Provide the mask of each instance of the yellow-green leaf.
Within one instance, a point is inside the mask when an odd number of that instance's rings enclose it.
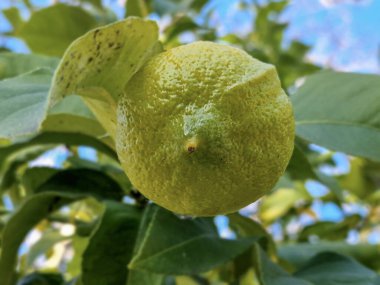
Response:
[[[122,21],[93,30],[77,40],[68,48],[55,74],[50,91],[50,106],[54,105],[68,95],[76,94],[84,97],[86,103],[111,136],[114,137],[116,126],[116,101],[125,92],[124,87],[129,80],[149,58],[161,50],[161,46],[158,41],[158,28],[155,22],[132,17]]]

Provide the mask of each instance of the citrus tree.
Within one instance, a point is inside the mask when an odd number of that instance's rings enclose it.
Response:
[[[306,285],[327,284],[378,285],[380,265],[378,239],[380,188],[380,76],[338,72],[313,65],[305,57],[310,47],[298,41],[283,46],[283,37],[288,24],[278,21],[288,1],[270,1],[260,5],[242,0],[240,9],[255,11],[253,28],[243,36],[229,34],[221,36],[210,23],[215,9],[208,1],[127,0],[124,15],[102,4],[100,0],[67,1],[44,7],[36,7],[27,0],[2,11],[12,28],[2,34],[4,42],[16,38],[31,51],[26,54],[15,53],[5,44],[0,55],[0,226],[1,241],[0,262],[0,284],[99,285],[214,284],[271,285]],[[331,208],[341,216],[333,221],[320,214]],[[350,164],[347,171],[339,171],[339,157]],[[177,147],[178,130],[190,135]],[[252,152],[247,147],[253,143],[261,150]],[[194,43],[182,46],[187,36]],[[184,151],[176,161],[172,155]]]

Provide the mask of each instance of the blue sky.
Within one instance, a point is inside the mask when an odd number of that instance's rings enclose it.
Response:
[[[288,33],[288,37],[298,37],[304,41],[312,45],[314,48],[309,57],[317,62],[339,69],[346,71],[368,72],[379,73],[379,65],[380,27],[380,0],[367,1],[363,4],[345,4],[328,6],[320,4],[325,1],[297,0],[298,4],[291,5],[285,16],[292,21]]]
[[[345,71],[379,73],[380,20],[380,0],[362,1],[358,5],[357,1],[307,0],[293,0],[284,13],[281,20],[290,23],[285,40],[297,39],[314,47],[308,56],[310,60],[321,65]],[[208,7],[216,7],[218,12],[213,15],[212,24],[218,27],[218,31],[221,35],[229,33],[244,34],[251,28],[254,12],[240,9],[237,1],[225,0],[212,0]],[[341,4],[333,4],[337,1]]]

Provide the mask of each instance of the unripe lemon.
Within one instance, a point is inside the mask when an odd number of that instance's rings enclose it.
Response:
[[[239,49],[209,42],[196,42],[169,50],[155,56],[142,67],[127,84],[124,94],[118,104],[118,120],[116,140],[118,154],[123,167],[133,184],[143,195],[165,208],[177,213],[195,216],[209,216],[233,212],[255,201],[271,189],[285,170],[292,153],[294,141],[294,120],[290,101],[282,89],[274,66],[260,62]]]

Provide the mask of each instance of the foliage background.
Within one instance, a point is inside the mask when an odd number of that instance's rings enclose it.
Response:
[[[21,284],[95,284],[159,284],[298,284],[378,284],[379,257],[380,169],[379,76],[322,72],[307,78],[321,69],[378,73],[379,19],[379,1],[295,1],[291,3],[284,1],[118,1],[83,0],[79,1],[26,1],[4,1],[1,31],[0,78],[6,79],[0,82],[1,138],[1,205],[2,253],[0,261],[0,272],[11,272],[17,259],[17,274],[11,276]],[[104,130],[78,96],[74,96],[49,113],[48,119],[43,122],[41,134],[36,136],[36,122],[42,118],[38,113],[38,102],[19,102],[16,98],[11,105],[9,99],[32,93],[45,99],[50,83],[51,73],[65,50],[74,39],[93,28],[113,22],[127,16],[147,17],[159,21],[160,39],[166,48],[197,40],[217,41],[241,47],[253,56],[276,65],[284,87],[292,97],[298,123],[296,149],[287,171],[271,194],[234,215],[215,217],[215,227],[210,219],[183,220],[161,209],[146,205],[145,199],[131,186],[103,137]],[[27,124],[16,123],[20,116],[9,115],[30,104],[34,106],[33,112],[22,109]],[[125,269],[133,249],[141,254],[133,259],[129,271]],[[169,253],[157,259],[153,259],[156,250]],[[171,236],[179,236],[180,246],[178,251],[169,251],[179,244]],[[340,122],[339,128],[332,128],[326,121]],[[113,235],[114,246],[109,245],[109,237]],[[108,200],[119,201],[122,192],[124,204]],[[29,216],[41,217],[33,221],[28,221]],[[25,52],[25,56],[8,52]],[[351,256],[362,264],[343,256]],[[315,122],[308,126],[302,122]],[[29,234],[24,240],[23,231]]]

